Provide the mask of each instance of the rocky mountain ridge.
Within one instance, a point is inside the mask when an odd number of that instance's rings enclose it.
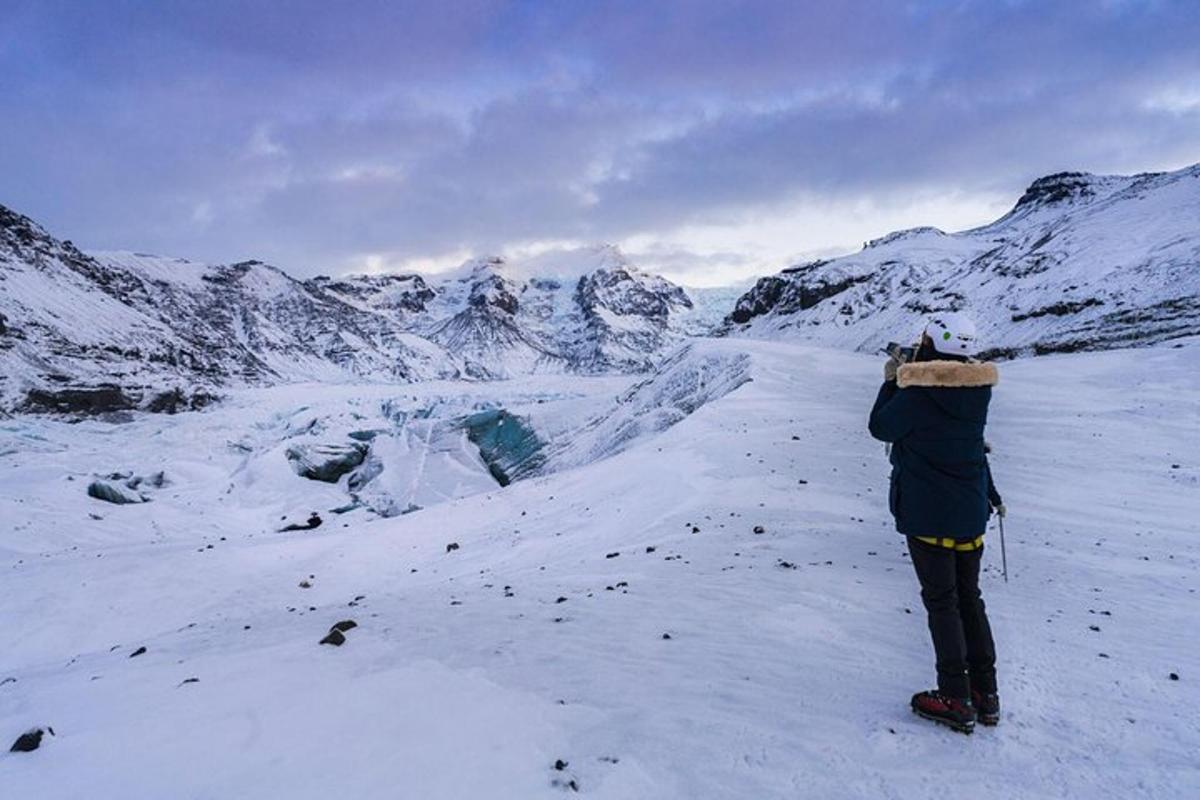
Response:
[[[1179,171],[1128,176],[1099,176],[1075,171],[1035,179],[1008,214],[988,225],[954,234],[929,227],[898,231],[868,242],[860,252],[839,258],[801,263],[761,280],[738,300],[724,324],[726,334],[793,339],[872,352],[890,340],[914,338],[931,312],[966,309],[977,319],[987,355],[1003,357],[1152,344],[1200,334],[1200,164]]]
[[[684,290],[659,277],[639,271],[614,247],[594,248],[572,267],[579,277],[557,278],[551,274],[523,274],[500,258],[477,259],[444,279],[407,275],[365,275],[297,280],[278,268],[254,260],[219,266],[130,252],[87,253],[51,235],[27,217],[0,206],[0,411],[65,411],[176,410],[201,406],[227,386],[316,381],[377,381],[401,383],[445,378],[492,379],[545,371],[584,374],[649,370],[684,335],[683,318],[694,328],[693,304]]]

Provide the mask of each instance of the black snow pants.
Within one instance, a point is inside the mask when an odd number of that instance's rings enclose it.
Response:
[[[978,583],[983,547],[970,551],[961,551],[929,544],[908,537],[910,555],[921,585],[921,596],[928,615],[928,623],[935,651],[939,692],[958,698],[969,698],[972,689],[985,694],[996,692],[995,655],[994,642]]]

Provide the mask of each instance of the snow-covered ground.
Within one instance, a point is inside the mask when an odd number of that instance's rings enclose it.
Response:
[[[696,359],[748,371],[753,378],[669,427],[638,425],[622,453],[582,466],[479,491],[482,462],[460,439],[411,451],[439,462],[407,473],[427,491],[421,511],[381,519],[363,509],[332,515],[346,489],[293,474],[283,453],[291,439],[337,433],[436,405],[525,407],[539,429],[566,438],[605,414],[626,425],[634,379],[543,376],[493,384],[276,388],[235,393],[218,408],[174,417],[141,414],[125,425],[18,417],[0,422],[0,609],[6,644],[0,650],[0,735],[4,746],[33,725],[55,729],[36,752],[0,755],[0,795],[33,798],[535,798],[578,794],[600,798],[933,798],[953,792],[977,798],[1191,798],[1200,794],[1200,597],[1200,345],[1049,357],[1002,365],[990,428],[994,472],[1007,504],[1010,583],[1001,582],[997,534],[989,533],[984,586],[999,647],[1004,722],[966,738],[912,717],[907,697],[933,682],[932,657],[914,576],[886,511],[887,460],[864,427],[880,374],[876,358],[766,341],[696,341]],[[85,496],[93,473],[162,471],[167,485],[144,490],[150,503],[116,506]],[[317,644],[332,623],[355,619],[342,647]],[[275,532],[314,509],[326,518],[315,531]]]

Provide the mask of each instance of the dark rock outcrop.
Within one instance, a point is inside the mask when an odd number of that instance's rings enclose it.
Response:
[[[115,384],[102,384],[94,386],[82,386],[57,389],[46,389],[36,388],[28,391],[21,410],[34,413],[54,413],[80,415],[94,415],[118,411],[136,410],[141,398],[140,394],[131,394],[124,388]]]

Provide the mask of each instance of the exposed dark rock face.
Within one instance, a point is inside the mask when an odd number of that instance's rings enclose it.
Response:
[[[344,299],[364,303],[375,309],[389,311],[401,316],[425,311],[428,303],[436,296],[436,292],[430,287],[422,276],[414,274],[398,275],[369,275],[357,276],[351,280],[333,280],[323,275],[305,282],[313,291],[328,292]]]
[[[820,269],[830,262],[818,261],[784,270],[785,277],[771,277],[760,279],[754,288],[740,298],[729,318],[731,322],[739,324],[765,313],[787,314],[812,308],[822,301],[840,294],[851,287],[870,279],[870,275],[856,276],[822,275]]]
[[[754,317],[762,315],[775,310],[778,305],[783,292],[790,284],[787,279],[775,276],[767,276],[759,279],[751,290],[739,298],[734,309],[729,318],[733,323],[740,324],[747,322]]]
[[[81,415],[91,415],[136,409],[140,401],[140,395],[130,395],[121,387],[114,384],[104,384],[90,387],[74,387],[58,389],[31,389],[26,395],[23,411],[37,413],[55,413]]]
[[[1035,205],[1044,205],[1085,198],[1093,194],[1090,174],[1078,172],[1062,172],[1038,178],[1027,189],[1015,206],[1019,208]]]
[[[1103,305],[1103,301],[1094,297],[1079,301],[1060,302],[1025,312],[1013,314],[1010,320],[1017,322],[1027,319],[1032,319],[1048,315],[1060,317],[1070,315],[1092,306]]]

